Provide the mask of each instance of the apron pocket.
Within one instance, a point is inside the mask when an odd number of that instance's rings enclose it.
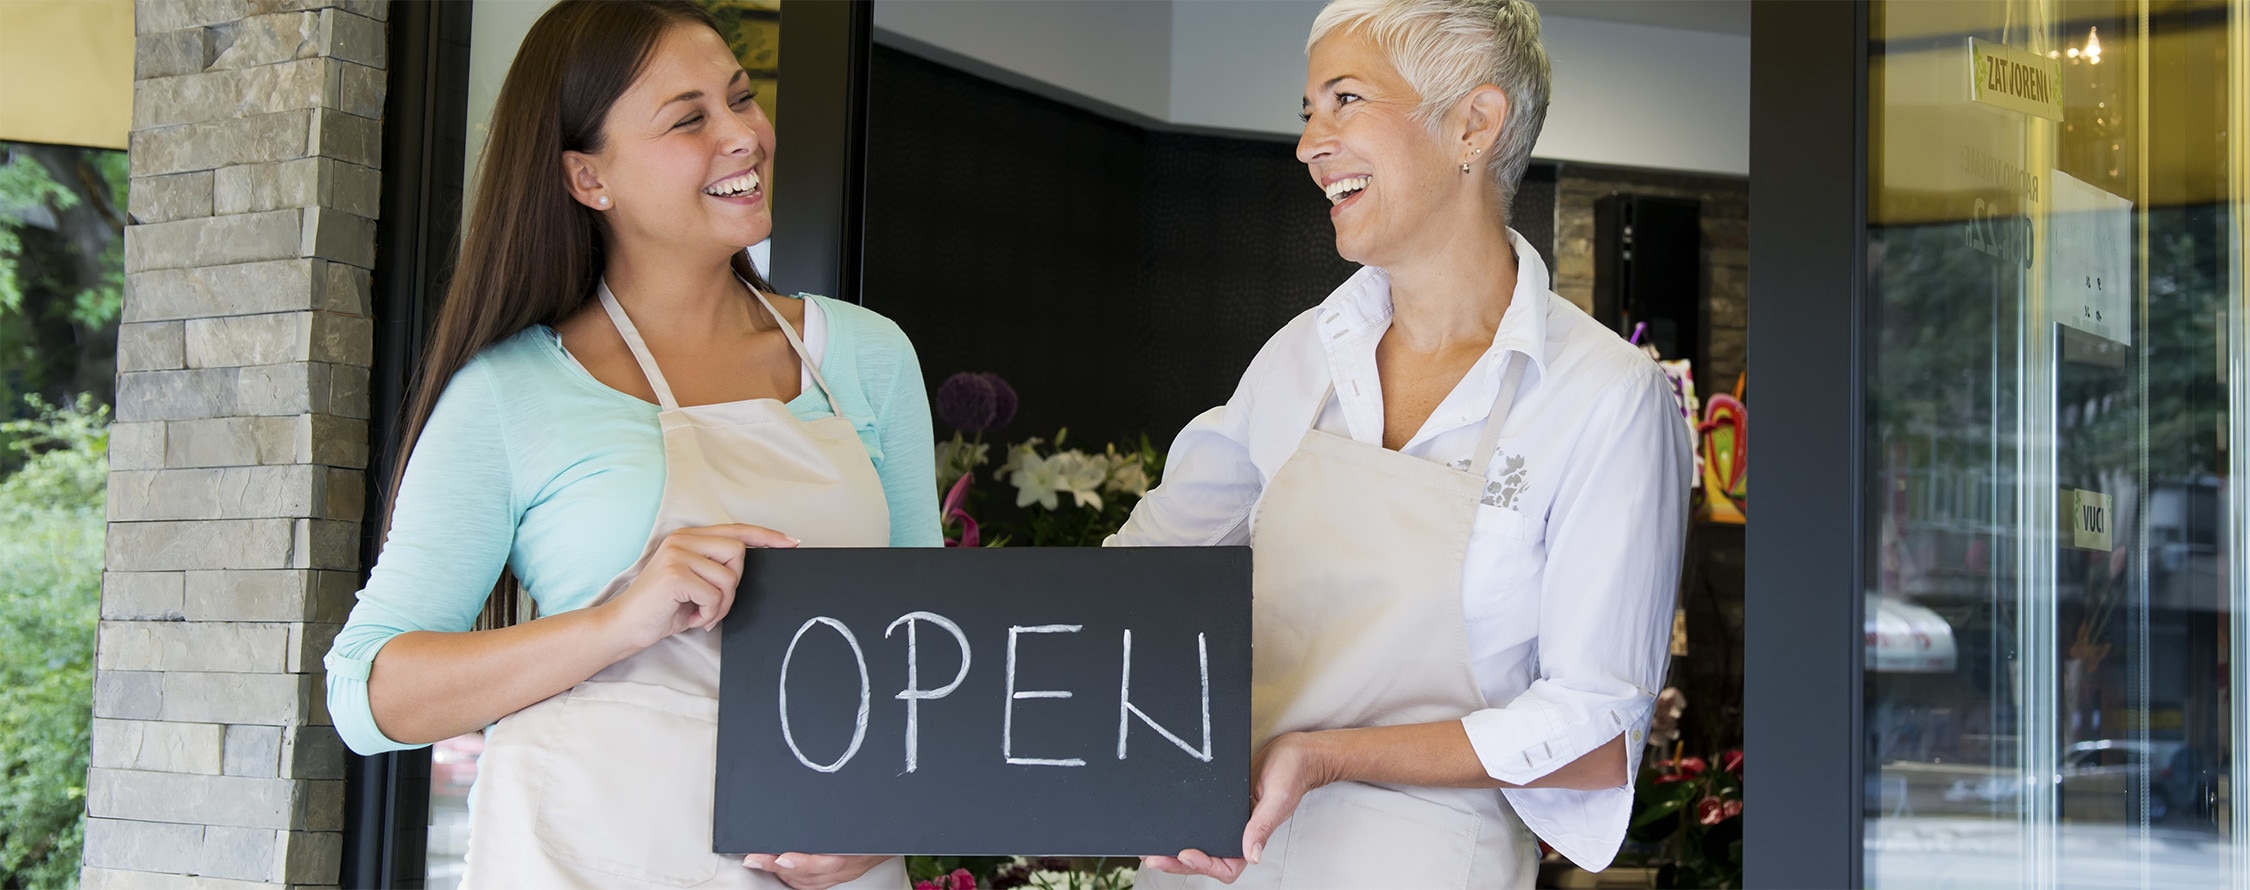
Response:
[[[663,885],[690,886],[714,877],[720,857],[711,851],[716,729],[716,701],[661,686],[628,682],[587,682],[567,693],[561,717],[543,743],[536,832],[540,845],[553,859],[589,871]]]
[[[1280,883],[1282,888],[1393,887],[1467,888],[1482,822],[1477,814],[1364,783],[1348,782],[1326,786],[1307,794],[1287,825],[1288,845]]]

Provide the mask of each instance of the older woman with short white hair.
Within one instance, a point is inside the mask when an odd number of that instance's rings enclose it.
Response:
[[[1604,868],[1618,851],[1630,812],[1633,774],[1666,662],[1692,457],[1669,382],[1645,356],[1553,292],[1539,256],[1507,224],[1507,212],[1544,118],[1550,75],[1535,9],[1523,0],[1335,0],[1320,13],[1311,34],[1299,157],[1328,198],[1339,254],[1365,267],[1273,337],[1252,362],[1230,402],[1195,419],[1174,442],[1164,483],[1139,505],[1112,545],[1250,544],[1254,554],[1254,800],[1239,860],[1190,851],[1147,858],[1138,887],[1159,889],[1216,881],[1275,887],[1530,887],[1538,858],[1535,834],[1584,867]]]

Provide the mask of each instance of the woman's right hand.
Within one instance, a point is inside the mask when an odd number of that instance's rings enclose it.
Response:
[[[732,607],[748,548],[790,548],[798,545],[798,540],[768,528],[743,524],[729,524],[678,530],[666,536],[636,579],[623,591],[599,607],[611,634],[629,652],[638,652],[667,637],[693,627],[714,629]]]

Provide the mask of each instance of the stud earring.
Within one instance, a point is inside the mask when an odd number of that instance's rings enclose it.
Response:
[[[610,201],[607,196],[597,196],[597,202],[598,204],[605,207],[609,205]]]

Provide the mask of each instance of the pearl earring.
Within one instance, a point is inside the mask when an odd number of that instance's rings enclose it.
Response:
[[[608,206],[610,202],[609,198],[606,196],[597,196],[597,203],[602,206]]]

